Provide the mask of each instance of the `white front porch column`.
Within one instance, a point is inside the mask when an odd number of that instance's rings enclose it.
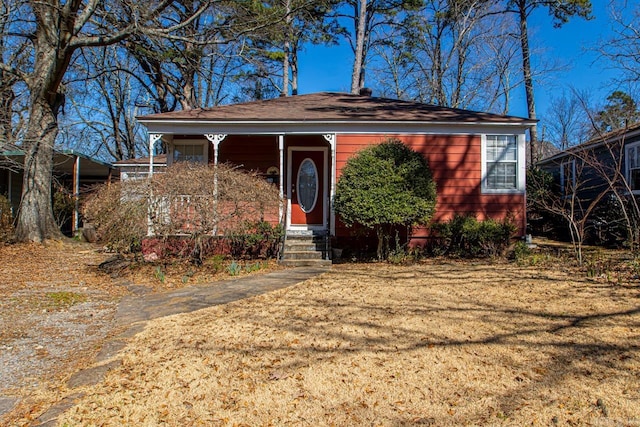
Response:
[[[281,202],[279,206],[279,217],[283,224],[286,225],[286,221],[284,217],[284,207],[282,202],[284,199],[284,134],[280,134],[278,137],[279,163],[279,194]]]
[[[330,186],[330,197],[328,205],[330,210],[330,234],[335,236],[335,213],[333,207],[333,202],[335,193],[336,177],[336,133],[330,134],[324,134],[323,136],[326,141],[330,144],[331,152],[331,163]]]
[[[74,238],[79,228],[79,210],[80,176],[80,156],[75,155],[75,159],[73,169],[73,186],[74,208],[73,217],[72,234]]]
[[[155,144],[162,139],[162,134],[149,134],[149,170],[148,174],[149,184],[153,175],[154,153]],[[149,200],[147,212],[147,236],[153,236],[154,232],[153,225],[151,217],[151,211],[153,204],[153,192],[150,186],[149,193]]]
[[[214,151],[213,155],[214,165],[214,176],[213,181],[214,191],[213,189],[214,199],[213,203],[214,205],[213,211],[217,213],[218,187],[218,174],[217,170],[219,151],[219,144],[228,136],[225,134],[205,134],[204,136],[212,143]],[[217,235],[217,226],[215,226],[212,234]]]
[[[155,144],[162,139],[162,134],[149,134],[149,175],[148,173],[149,178],[153,176],[153,164],[154,152]]]
[[[214,150],[214,165],[218,165],[218,152],[220,143],[227,137],[227,134],[205,134],[204,136],[212,143]]]

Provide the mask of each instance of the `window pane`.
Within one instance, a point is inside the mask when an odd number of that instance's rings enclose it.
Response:
[[[517,144],[515,135],[488,135],[486,138],[486,168],[487,172],[486,179],[486,187],[490,189],[517,189]]]
[[[517,161],[517,147],[515,135],[489,135],[487,138],[487,151],[486,156],[488,161]]]
[[[316,166],[311,159],[305,159],[302,163],[299,169],[297,182],[298,192],[298,202],[303,212],[308,213],[312,211],[315,206],[318,194],[318,178]]]
[[[174,145],[174,162],[184,161],[188,161],[198,163],[204,163],[204,146],[199,144],[197,145],[177,144],[179,145]]]
[[[488,188],[497,189],[513,189],[517,188],[516,163],[503,163],[495,162],[497,163],[488,164],[487,185]]]

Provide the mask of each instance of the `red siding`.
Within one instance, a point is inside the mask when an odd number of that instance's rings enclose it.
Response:
[[[480,136],[468,135],[388,135],[384,136],[360,134],[361,135],[338,135],[337,140],[336,165],[338,178],[348,158],[358,151],[373,143],[379,143],[391,137],[399,139],[416,151],[422,153],[428,160],[437,188],[438,200],[434,220],[439,221],[449,220],[456,214],[472,214],[480,220],[489,218],[503,219],[509,216],[516,221],[519,235],[525,234],[525,194],[481,194],[481,143]],[[336,226],[336,235],[347,235],[348,231],[338,222]],[[424,231],[415,230],[414,237],[424,236]]]
[[[518,226],[518,232],[521,236],[525,231],[525,194],[481,194],[481,136],[467,135],[380,135],[358,134],[358,135],[337,135],[336,170],[338,179],[347,160],[358,151],[372,144],[380,143],[391,137],[398,138],[415,150],[423,154],[429,162],[437,187],[438,200],[434,220],[441,221],[450,219],[456,214],[471,214],[479,219],[512,217]],[[248,170],[257,170],[263,173],[271,166],[279,166],[278,137],[274,135],[230,135],[219,145],[219,161],[241,165]],[[287,135],[285,139],[286,147],[295,146],[328,146],[326,140],[320,135]],[[350,233],[337,218],[336,229],[337,236],[346,236]],[[418,238],[425,235],[424,230],[414,230],[413,235]],[[209,157],[213,162],[213,149],[211,145]],[[268,215],[269,219],[277,218],[277,215]],[[285,163],[287,158],[285,151]]]
[[[262,173],[266,173],[267,169],[272,166],[279,167],[278,137],[274,135],[230,135],[223,140],[219,146],[219,154],[218,159],[220,163],[228,162],[237,165],[242,165],[245,170],[256,170]],[[209,158],[213,163],[213,149],[211,146]]]

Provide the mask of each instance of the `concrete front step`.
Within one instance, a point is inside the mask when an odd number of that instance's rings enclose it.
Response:
[[[332,265],[332,261],[328,259],[283,259],[278,262],[282,265],[289,267],[324,267]]]
[[[296,234],[287,234],[280,262],[282,265],[295,266],[330,265],[331,263],[328,251],[328,236],[324,234],[303,233],[305,234],[294,233]]]
[[[326,245],[324,242],[322,243],[298,242],[285,242],[284,249],[286,251],[322,251],[326,250]]]
[[[287,237],[284,244],[304,244],[323,245],[326,243],[326,239],[323,237],[314,236],[316,237]]]
[[[284,250],[282,259],[320,259],[329,258],[326,255],[326,251],[302,251]]]

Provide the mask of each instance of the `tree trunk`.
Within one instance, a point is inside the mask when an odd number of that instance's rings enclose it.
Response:
[[[359,0],[357,13],[356,28],[356,46],[352,74],[351,93],[358,94],[363,83],[362,79],[364,63],[364,49],[366,32],[367,0]]]
[[[280,96],[289,96],[290,76],[290,62],[292,31],[291,4],[291,0],[285,0],[285,37],[283,51],[283,81]]]
[[[13,82],[5,75],[0,71],[0,80],[3,80],[0,84],[0,151],[4,146],[5,144],[13,142],[12,116],[12,108],[15,97],[12,87]],[[5,84],[7,80],[11,82]]]
[[[291,63],[290,61],[291,69],[291,95],[296,96],[298,93],[298,60],[297,47],[292,45],[291,54]]]
[[[522,54],[523,77],[524,79],[528,116],[531,119],[536,119],[534,92],[531,64],[530,52],[528,36],[526,4],[528,0],[519,0],[518,5],[519,9],[520,31],[520,39]],[[534,164],[537,159],[537,126],[534,124],[530,129],[530,164]]]
[[[57,20],[53,19],[53,7],[44,3],[38,3],[34,8],[38,23],[35,46],[33,71],[26,81],[30,94],[29,116],[23,141],[24,159],[22,196],[17,220],[16,237],[19,241],[41,242],[47,239],[62,237],[54,218],[52,204],[52,182],[54,145],[58,132],[57,113],[64,105],[64,95],[60,89],[63,77],[69,65],[73,51],[68,44],[71,32],[68,26],[73,25],[72,21],[63,19]],[[55,27],[56,23],[64,28]]]
[[[19,241],[41,242],[47,239],[61,237],[61,233],[54,219],[52,207],[52,194],[51,189],[53,166],[53,148],[58,131],[57,122],[54,111],[47,101],[38,96],[37,92],[32,94],[29,120],[23,146],[25,151],[23,184],[21,204],[19,210],[16,232],[16,236]]]

